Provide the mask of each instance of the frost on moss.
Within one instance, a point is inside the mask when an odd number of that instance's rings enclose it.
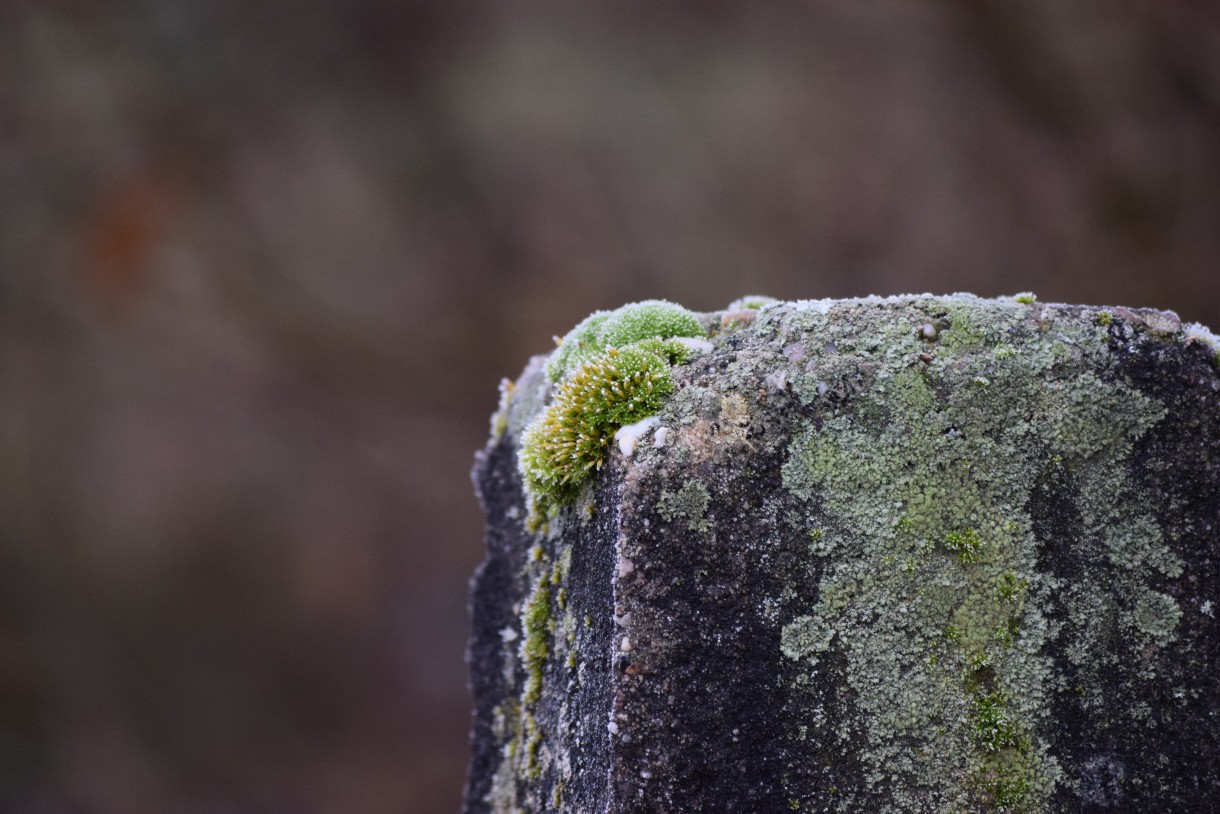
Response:
[[[602,356],[610,348],[622,348],[645,339],[666,339],[676,337],[703,337],[705,332],[696,315],[683,307],[664,300],[649,300],[625,305],[612,312],[599,311],[587,317],[559,341],[559,346],[547,362],[547,371],[552,381],[557,382],[572,374],[584,363]]]
[[[1206,327],[1199,323],[1188,323],[1182,327],[1184,340],[1188,344],[1202,344],[1212,352],[1212,360],[1215,367],[1220,367],[1220,339]]]
[[[554,399],[537,421],[530,425],[522,435],[519,462],[530,504],[530,517],[539,520],[554,506],[573,500],[585,479],[603,463],[615,431],[656,412],[672,391],[671,364],[685,360],[690,352],[687,347],[676,341],[645,339],[619,349],[612,347],[601,356],[581,364],[573,374],[560,383]]]
[[[548,377],[559,384],[552,402],[522,433],[518,463],[528,496],[530,525],[536,529],[556,506],[573,501],[586,478],[603,463],[615,430],[655,413],[672,390],[671,365],[686,362],[695,351],[681,340],[704,336],[706,332],[696,316],[685,308],[661,299],[629,304],[611,312],[597,312],[584,319],[563,338],[545,365]]]
[[[811,399],[835,398],[821,419],[808,422],[789,447],[784,486],[816,507],[815,521],[835,555],[825,560],[816,603],[793,618],[781,633],[782,653],[817,670],[830,649],[842,654],[868,743],[864,752],[868,785],[887,784],[896,803],[891,810],[1041,812],[1065,774],[1039,734],[1055,680],[1044,647],[1053,636],[1065,637],[1079,667],[1081,691],[1089,702],[1090,678],[1106,668],[1098,626],[1126,630],[1143,646],[1162,647],[1172,640],[1180,612],[1175,599],[1154,589],[1165,576],[1180,573],[1181,565],[1165,545],[1148,503],[1136,493],[1130,473],[1132,444],[1165,414],[1162,405],[1103,372],[1109,361],[1102,327],[1080,322],[1048,324],[1019,316],[1028,307],[934,302],[944,326],[933,342],[889,313],[834,340],[836,351],[809,366],[808,382],[796,384]],[[1080,539],[1060,541],[1097,567],[1067,585],[1039,572],[1040,545],[1029,509],[1034,489],[1057,478],[1070,478],[1082,517]],[[1068,608],[1073,621],[1064,627],[1043,612],[1056,601]],[[801,314],[808,333],[832,329],[823,314]],[[837,380],[856,380],[853,399],[835,395]],[[847,743],[854,737],[851,726],[824,734]]]

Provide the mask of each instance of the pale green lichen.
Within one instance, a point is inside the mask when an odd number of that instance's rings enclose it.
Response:
[[[1099,628],[1129,628],[1156,648],[1170,643],[1181,612],[1175,599],[1153,588],[1160,578],[1180,573],[1181,565],[1164,544],[1147,501],[1135,493],[1130,474],[1131,444],[1164,416],[1163,406],[1103,372],[1109,363],[1104,328],[1069,320],[1059,324],[1014,304],[932,299],[912,304],[911,325],[939,323],[934,340],[901,324],[892,311],[857,322],[816,309],[773,317],[834,349],[819,356],[793,384],[803,401],[842,398],[796,436],[783,471],[786,488],[818,505],[819,549],[835,552],[824,564],[816,603],[783,627],[780,646],[785,656],[817,669],[831,649],[846,658],[846,679],[862,718],[821,734],[847,744],[863,730],[866,787],[888,784],[891,812],[957,810],[1041,813],[1065,773],[1038,732],[1047,715],[1045,700],[1057,680],[1042,649],[1053,636],[1065,638],[1086,686],[1103,669],[1109,641]],[[1068,472],[1079,490],[1081,537],[1070,542],[1084,561],[1116,564],[1066,585],[1039,572],[1039,548],[1028,506],[1035,486]],[[1054,597],[1072,612],[1067,627],[1044,614]],[[848,795],[838,810],[851,810],[862,803]]]
[[[705,515],[710,499],[710,493],[703,483],[693,480],[687,480],[677,492],[663,491],[658,504],[658,511],[664,520],[671,522],[677,518],[686,519],[688,530],[706,532],[711,526]]]

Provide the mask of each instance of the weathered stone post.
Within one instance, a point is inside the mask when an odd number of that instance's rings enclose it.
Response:
[[[1199,812],[1220,811],[1220,386],[1216,337],[1163,311],[1040,304],[1029,295],[993,300],[957,295],[782,303],[754,297],[717,314],[695,315],[669,303],[643,303],[588,318],[548,358],[536,357],[505,394],[474,475],[488,519],[488,554],[474,581],[470,660],[476,709],[466,814],[533,812]]]

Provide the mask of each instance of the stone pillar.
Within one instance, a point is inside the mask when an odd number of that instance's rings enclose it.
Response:
[[[737,304],[729,313],[697,315],[699,330],[661,328],[644,366],[663,395],[649,406],[656,416],[613,438],[619,422],[589,423],[605,453],[582,472],[541,475],[520,450],[583,418],[573,381],[611,347],[600,327],[564,341],[568,357],[588,350],[574,367],[536,357],[505,394],[474,474],[487,519],[487,557],[474,578],[470,654],[475,711],[466,814],[525,812],[1199,812],[1220,810],[1220,389],[1216,337],[1163,311],[1040,304],[1029,295],[993,300],[957,295]],[[562,416],[551,407],[564,397],[573,402]]]

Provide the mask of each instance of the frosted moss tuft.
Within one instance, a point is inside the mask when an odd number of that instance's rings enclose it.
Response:
[[[547,362],[547,371],[552,381],[558,382],[574,373],[581,364],[600,357],[611,348],[623,348],[645,339],[683,337],[702,338],[706,334],[696,315],[679,305],[663,300],[650,300],[625,305],[611,312],[599,311],[587,317],[559,341],[558,347]]]
[[[555,506],[573,501],[586,478],[603,463],[616,430],[655,413],[672,391],[671,364],[685,360],[691,351],[678,342],[647,338],[620,349],[612,347],[602,355],[581,364],[572,375],[561,382],[553,401],[522,434],[519,461],[529,503],[531,524],[538,525]]]

